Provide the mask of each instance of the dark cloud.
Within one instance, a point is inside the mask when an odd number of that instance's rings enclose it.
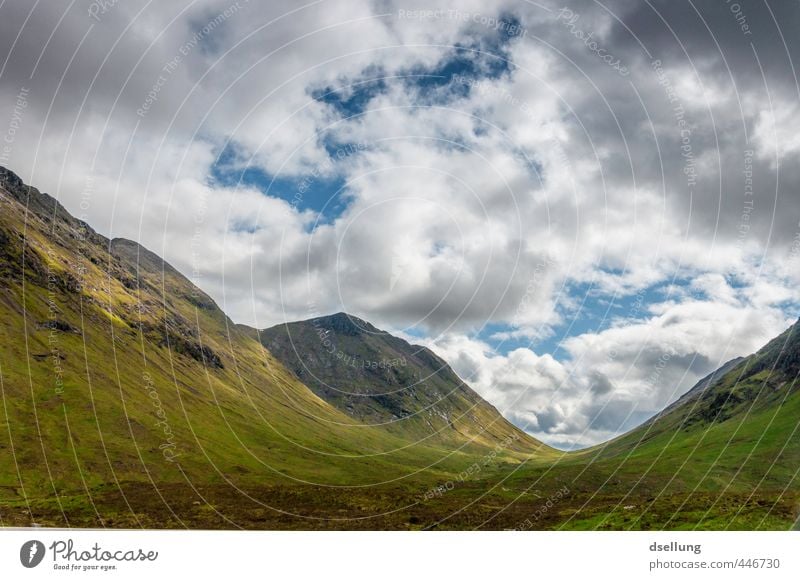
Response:
[[[593,393],[597,395],[604,395],[610,393],[614,390],[613,384],[607,376],[602,373],[597,371],[590,372],[589,378],[591,382],[590,387]]]

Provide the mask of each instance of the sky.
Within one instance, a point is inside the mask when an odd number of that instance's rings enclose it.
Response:
[[[800,61],[800,5],[794,2],[584,1],[571,3],[486,0],[447,3],[325,0],[310,2],[76,0],[58,3],[10,0],[0,8],[0,163],[60,200],[68,210],[106,236],[134,239],[166,259],[212,296],[234,321],[260,327],[344,310],[438,352],[472,387],[517,425],[550,445],[570,449],[602,442],[646,420],[727,360],[753,352],[798,319],[800,240],[800,86],[793,64]]]

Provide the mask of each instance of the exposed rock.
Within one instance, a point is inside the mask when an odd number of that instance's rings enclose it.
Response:
[[[80,334],[80,330],[64,320],[53,319],[37,324],[37,329],[44,330],[53,330],[61,332]]]
[[[169,334],[163,338],[159,344],[163,347],[168,347],[174,352],[188,356],[207,366],[219,369],[224,369],[224,365],[220,357],[209,347],[174,334]]]

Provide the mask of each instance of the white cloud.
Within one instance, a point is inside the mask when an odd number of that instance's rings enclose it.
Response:
[[[561,447],[584,446],[600,442],[625,431],[642,422],[676,399],[703,377],[733,358],[751,354],[794,322],[763,295],[773,295],[771,288],[758,293],[751,288],[737,290],[718,278],[705,276],[692,285],[704,292],[705,297],[651,305],[649,318],[612,327],[597,333],[587,333],[569,338],[562,344],[569,356],[561,362],[547,354],[538,355],[528,348],[519,348],[504,355],[493,351],[489,344],[463,335],[449,336],[429,344],[476,390],[517,424],[547,443]],[[783,301],[784,295],[780,292],[775,298]]]
[[[262,326],[344,309],[391,328],[423,330],[447,359],[517,423],[529,422],[549,441],[564,444],[594,442],[656,410],[720,360],[751,351],[787,324],[786,305],[797,301],[797,268],[786,257],[798,229],[789,185],[800,182],[789,165],[779,177],[772,163],[776,146],[784,157],[797,152],[795,99],[775,90],[772,113],[765,110],[762,88],[729,83],[716,57],[696,61],[703,83],[667,48],[660,54],[676,94],[690,115],[692,151],[699,171],[698,184],[689,191],[674,110],[650,64],[608,15],[589,4],[579,8],[582,23],[633,71],[628,79],[606,66],[562,26],[553,26],[554,13],[524,3],[460,3],[462,17],[400,18],[398,9],[432,8],[428,2],[331,2],[299,8],[292,2],[248,3],[183,53],[193,34],[232,5],[224,0],[194,4],[167,1],[132,18],[146,3],[120,2],[91,29],[85,45],[74,53],[92,21],[82,8],[69,11],[31,79],[32,67],[54,25],[54,8],[37,7],[3,74],[1,119],[11,119],[19,86],[31,89],[8,163],[28,181],[58,196],[68,208],[106,234],[138,239],[198,281],[236,321]],[[645,305],[646,321],[616,320],[610,330],[570,338],[565,363],[523,348],[502,356],[465,336],[490,323],[496,340],[546,337],[575,311],[580,298],[569,289],[589,284],[602,294],[624,296],[674,282],[669,302]],[[249,186],[237,188],[210,179],[216,156],[231,142],[239,155],[234,162],[298,181],[313,174],[345,178],[345,211],[324,219]],[[510,59],[510,69],[495,78],[443,86],[427,95],[404,75],[424,74],[466,53],[484,74],[492,63]],[[317,90],[341,89],[344,97],[377,76],[383,85],[362,114],[351,119],[310,96]],[[756,203],[747,237],[741,239],[743,127],[749,130],[755,145]],[[473,13],[518,18],[528,33],[507,43],[495,60],[495,31],[470,17]],[[676,349],[657,387],[647,385],[652,358],[668,347]],[[330,163],[325,142],[363,144],[365,149]],[[21,26],[28,9],[3,5],[1,27]],[[136,114],[161,74],[166,78],[146,116]],[[637,6],[623,2],[615,11],[622,18]]]
[[[774,103],[771,109],[761,109],[758,114],[754,132],[754,140],[758,147],[758,155],[773,162],[777,159],[782,159],[800,152],[800,124],[798,112],[799,108],[796,101],[786,102],[779,101]]]

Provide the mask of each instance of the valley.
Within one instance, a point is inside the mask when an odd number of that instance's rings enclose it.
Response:
[[[551,448],[515,427],[474,391],[439,357],[343,312],[259,330],[233,323],[213,300],[162,259],[133,241],[105,238],[69,214],[55,199],[25,184],[8,169],[0,171],[0,526],[266,529],[789,529],[800,517],[800,385],[800,328],[797,324],[752,355],[729,362],[651,420],[624,435],[594,448],[568,453]]]

